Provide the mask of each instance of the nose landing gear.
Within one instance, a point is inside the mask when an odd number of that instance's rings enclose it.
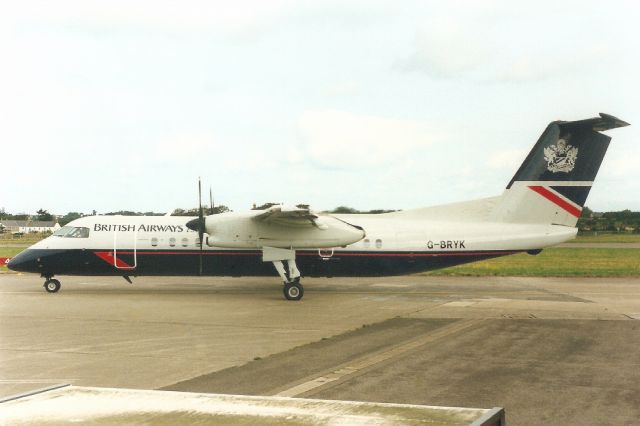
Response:
[[[55,293],[59,291],[61,287],[61,283],[57,280],[50,277],[45,277],[46,279],[43,286],[48,293]]]

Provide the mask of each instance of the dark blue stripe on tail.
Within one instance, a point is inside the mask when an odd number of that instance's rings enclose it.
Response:
[[[565,197],[583,208],[591,188],[590,186],[551,186],[552,189]]]

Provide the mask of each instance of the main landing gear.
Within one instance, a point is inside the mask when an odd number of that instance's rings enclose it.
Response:
[[[47,276],[43,286],[48,293],[55,293],[59,291],[61,287],[61,285],[60,281],[56,279],[52,279],[51,276]]]
[[[287,300],[301,300],[304,294],[304,289],[300,281],[299,277],[294,281],[287,283],[285,281],[283,291],[284,295]]]
[[[301,274],[297,267],[295,260],[295,250],[284,249],[268,247],[263,247],[263,262],[271,261],[283,281],[283,294],[287,300],[300,301],[304,294],[304,290],[300,280]],[[283,262],[287,263],[286,270]]]
[[[304,290],[302,285],[300,282],[300,273],[295,263],[295,260],[287,260],[288,271],[286,272],[282,261],[273,261],[273,263],[280,276],[283,280],[284,287],[283,288],[283,293],[286,299],[296,301],[301,300],[304,294]]]

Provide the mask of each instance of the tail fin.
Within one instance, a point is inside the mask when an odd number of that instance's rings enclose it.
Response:
[[[568,122],[556,121],[549,124],[525,160],[509,183],[493,214],[495,220],[506,222],[548,224],[575,226],[607,149],[611,138],[598,132],[629,125],[629,124],[610,115],[600,113],[600,117]]]

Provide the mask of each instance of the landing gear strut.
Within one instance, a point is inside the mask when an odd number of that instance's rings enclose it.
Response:
[[[283,281],[284,286],[283,291],[284,295],[287,300],[292,300],[296,301],[301,300],[304,294],[304,290],[302,285],[300,282],[300,273],[295,263],[295,260],[287,260],[288,271],[285,270],[283,262],[278,260],[272,262]]]
[[[263,262],[271,261],[283,281],[284,286],[283,293],[286,299],[296,301],[301,300],[304,294],[304,290],[300,281],[301,274],[297,267],[295,260],[295,250],[267,247],[263,247]],[[287,262],[287,269],[285,270],[284,262]]]
[[[61,287],[61,282],[56,279],[52,279],[51,277],[47,277],[45,282],[43,286],[48,293],[55,293],[59,291]]]

